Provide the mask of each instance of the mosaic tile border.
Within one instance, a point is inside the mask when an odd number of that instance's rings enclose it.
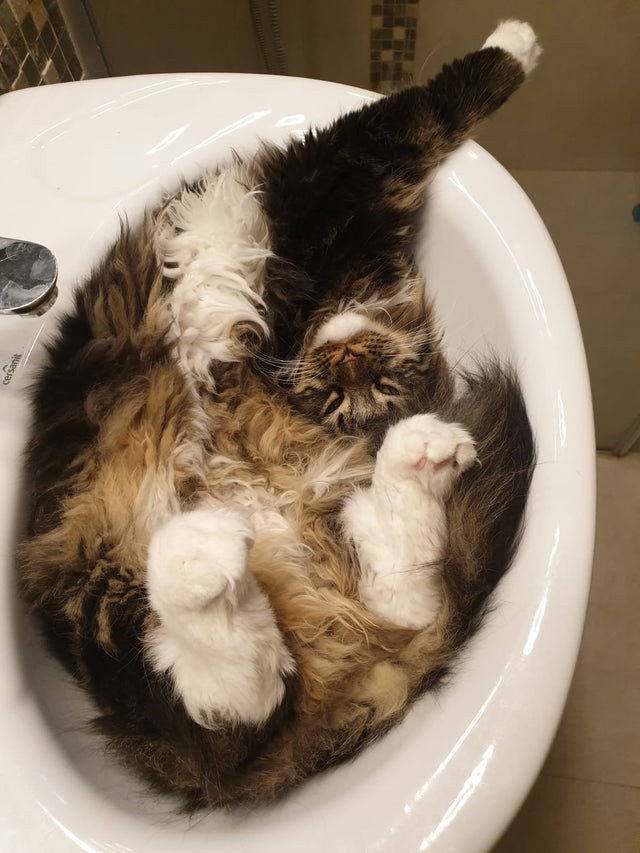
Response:
[[[370,70],[371,89],[386,93],[402,87],[412,82],[414,77],[415,49],[419,3],[399,0],[373,0],[371,7]]]
[[[32,86],[83,79],[84,70],[77,55],[58,4],[55,0],[0,0],[0,93]]]

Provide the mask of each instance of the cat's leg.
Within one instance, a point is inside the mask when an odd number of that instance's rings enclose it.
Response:
[[[256,196],[255,179],[250,166],[237,159],[227,169],[205,175],[196,185],[186,187],[165,206],[159,215],[154,238],[155,251],[162,265],[165,279],[173,282],[167,304],[171,319],[169,337],[174,344],[178,361],[186,374],[207,385],[211,385],[210,368],[213,361],[234,362],[246,357],[255,345],[271,335],[263,296],[265,263],[272,253],[268,225]]]
[[[173,517],[153,534],[149,548],[147,585],[150,603],[161,621],[147,640],[147,652],[156,670],[169,673],[190,716],[203,725],[213,724],[216,718],[258,725],[267,720],[283,698],[285,677],[294,670],[293,660],[286,648],[267,598],[247,569],[247,553],[253,541],[253,528],[244,517],[231,510],[202,508]]]
[[[344,530],[356,547],[361,571],[359,590],[361,600],[375,613],[398,625],[417,629],[427,627],[434,619],[441,604],[439,562],[447,535],[445,503],[458,475],[472,465],[476,458],[473,440],[460,425],[445,423],[431,413],[406,418],[390,428],[379,451],[371,486],[356,492],[345,505],[343,513]]]
[[[259,164],[264,180],[262,202],[270,220],[275,253],[306,273],[318,289],[336,289],[342,277],[370,276],[372,292],[384,292],[384,283],[395,275],[399,257],[413,255],[416,218],[424,202],[426,184],[433,169],[475,131],[521,84],[536,64],[540,51],[534,31],[527,23],[509,21],[501,23],[481,48],[445,66],[427,85],[408,88],[348,113],[328,127],[311,132],[303,140],[293,140],[286,149],[268,148]],[[298,293],[289,293],[290,306],[295,309]]]

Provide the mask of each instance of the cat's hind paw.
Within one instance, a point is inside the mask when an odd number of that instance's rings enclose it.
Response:
[[[253,539],[252,525],[242,514],[230,510],[202,508],[173,517],[154,533],[149,546],[147,584],[150,605],[160,620],[146,638],[146,653],[154,669],[170,675],[177,693],[190,716],[201,725],[212,726],[220,719],[259,725],[266,720],[282,700],[285,690],[284,679],[296,669],[279,630],[268,599],[248,569],[247,558]]]
[[[172,612],[178,609],[197,611],[209,606],[219,599],[219,603],[235,604],[246,574],[247,554],[254,537],[250,522],[238,513],[224,509],[208,509],[202,508],[172,517],[153,534],[148,552],[148,587],[151,604],[159,613]]]
[[[506,51],[520,63],[525,73],[529,74],[535,67],[541,55],[542,51],[533,28],[528,23],[512,19],[499,22],[498,26],[483,44],[483,48],[496,47]]]

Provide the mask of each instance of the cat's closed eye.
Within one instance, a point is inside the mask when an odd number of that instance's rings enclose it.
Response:
[[[329,415],[336,411],[340,406],[344,400],[344,392],[340,391],[333,391],[329,398],[324,410],[324,415]]]
[[[376,390],[385,395],[390,396],[397,396],[400,394],[400,390],[396,386],[392,384],[387,380],[383,378],[379,378],[374,381],[373,386]]]

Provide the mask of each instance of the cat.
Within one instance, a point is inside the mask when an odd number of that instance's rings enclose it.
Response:
[[[456,377],[442,354],[440,333],[413,253],[427,185],[436,167],[520,86],[541,52],[529,24],[503,21],[481,49],[444,67],[426,86],[409,88],[365,106],[280,147],[263,144],[253,158],[237,157],[170,196],[135,228],[123,225],[119,238],[77,293],[33,388],[33,429],[26,455],[27,529],[18,551],[19,585],[53,651],[101,709],[95,724],[119,759],[161,791],[179,796],[186,809],[270,802],[315,772],[350,757],[397,722],[420,694],[440,681],[484,615],[489,595],[510,564],[518,544],[535,454],[533,436],[515,372],[494,359]]]

